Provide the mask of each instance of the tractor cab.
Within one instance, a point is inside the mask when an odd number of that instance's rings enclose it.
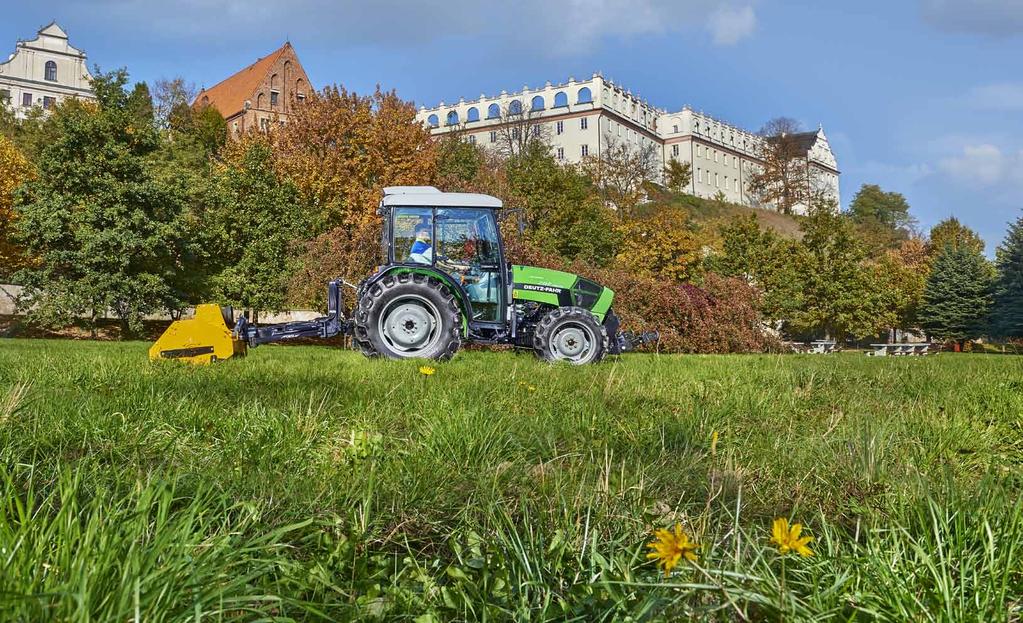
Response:
[[[432,187],[397,187],[386,189],[380,208],[384,223],[384,249],[387,265],[381,272],[389,274],[410,272],[433,276],[443,282],[456,296],[465,314],[469,331],[484,339],[506,334],[507,308],[511,301],[510,270],[505,260],[495,210],[502,207],[501,201],[488,195],[465,193],[444,193]]]

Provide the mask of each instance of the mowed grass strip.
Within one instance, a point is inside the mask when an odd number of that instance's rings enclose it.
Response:
[[[855,354],[832,356],[630,356],[589,367],[549,366],[524,353],[466,352],[423,376],[419,362],[369,361],[352,352],[322,347],[263,347],[240,359],[205,368],[145,360],[147,344],[0,340],[0,463],[4,503],[0,508],[0,598],[23,620],[168,620],[277,618],[315,620],[377,617],[431,620],[655,619],[688,616],[707,620],[818,619],[1012,620],[1023,615],[1023,512],[1019,506],[1023,471],[1023,360],[1013,357],[956,355],[878,359]],[[669,578],[644,559],[651,529],[679,524],[701,545],[698,565],[680,564]],[[802,522],[815,538],[813,558],[782,558],[768,544],[770,521],[778,515]]]

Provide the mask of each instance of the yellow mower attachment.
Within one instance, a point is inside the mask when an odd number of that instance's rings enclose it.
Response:
[[[245,356],[248,347],[244,340],[235,339],[225,313],[218,304],[203,304],[196,306],[194,318],[174,321],[149,350],[150,360],[165,359],[179,359],[195,364],[205,364],[229,358],[233,356]]]

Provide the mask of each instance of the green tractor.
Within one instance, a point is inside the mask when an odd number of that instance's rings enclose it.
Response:
[[[614,294],[610,289],[571,273],[507,263],[495,213],[503,202],[489,195],[442,192],[432,187],[387,187],[378,212],[383,218],[383,245],[387,263],[357,287],[356,303],[350,318],[343,318],[340,281],[332,281],[328,288],[328,315],[315,320],[258,326],[240,316],[233,330],[234,345],[250,346],[302,337],[329,337],[348,333],[356,347],[367,357],[449,359],[465,343],[510,345],[531,350],[547,361],[580,364],[599,362],[606,354],[618,354],[657,339],[657,333],[623,334],[612,306]],[[204,345],[188,341],[162,352],[181,352],[195,358]]]

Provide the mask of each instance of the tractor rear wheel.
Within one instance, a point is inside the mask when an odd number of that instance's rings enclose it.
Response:
[[[422,275],[405,273],[397,275],[390,275],[369,287],[360,299],[356,312],[353,341],[359,350],[368,357],[382,356],[394,359],[411,358],[448,359],[456,353],[460,345],[461,313],[455,298],[439,280]]]
[[[592,313],[585,309],[577,307],[562,307],[548,312],[539,322],[534,333],[534,350],[539,357],[551,362],[566,362],[578,365],[600,362],[608,351],[609,341],[606,329]]]

